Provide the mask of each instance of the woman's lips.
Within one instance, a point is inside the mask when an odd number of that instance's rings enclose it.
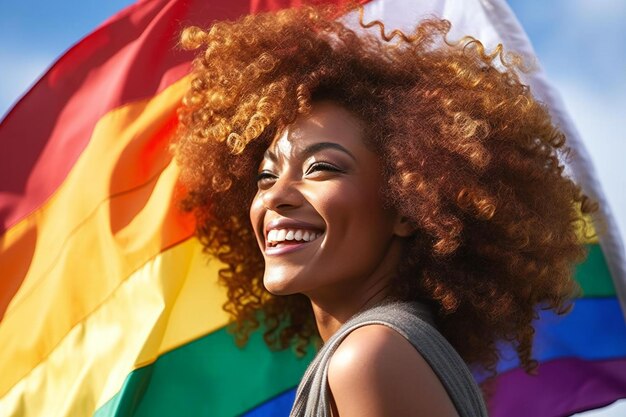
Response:
[[[322,232],[318,232],[313,239],[308,241],[298,240],[286,240],[278,242],[272,242],[266,241],[265,254],[268,256],[285,254],[305,248],[312,243],[317,241],[323,234]]]

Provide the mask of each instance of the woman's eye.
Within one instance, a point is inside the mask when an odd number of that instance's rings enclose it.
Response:
[[[314,162],[314,163],[310,165],[306,172],[306,174],[308,174],[319,171],[344,172],[343,171],[343,170],[331,164],[324,162]]]
[[[272,182],[276,180],[277,176],[274,174],[268,171],[263,171],[257,174],[257,183],[259,186],[263,184],[267,184]]]

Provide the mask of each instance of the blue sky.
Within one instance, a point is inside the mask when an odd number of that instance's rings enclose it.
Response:
[[[562,95],[566,106],[585,141],[624,237],[626,230],[626,177],[624,173],[626,149],[626,129],[623,125],[626,114],[626,0],[509,0],[509,4],[513,8],[532,41],[540,61],[552,83]],[[128,0],[40,0],[22,1],[0,0],[0,115],[4,114],[9,108],[58,56],[112,14],[133,2]],[[626,415],[626,403],[622,402],[621,411],[603,412],[602,416]]]

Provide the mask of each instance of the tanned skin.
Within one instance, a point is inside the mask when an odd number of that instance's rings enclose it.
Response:
[[[259,169],[258,191],[250,209],[250,217],[265,258],[264,286],[273,294],[303,293],[310,299],[320,335],[325,342],[353,315],[383,300],[389,294],[389,283],[396,273],[403,247],[404,238],[413,232],[409,223],[383,204],[380,188],[382,184],[378,156],[367,147],[363,140],[363,125],[359,119],[340,105],[327,101],[314,104],[312,113],[301,118],[291,128],[275,139],[268,149]],[[355,330],[341,343],[330,362],[329,383],[333,400],[332,407],[334,417],[441,416],[458,416],[445,390],[430,367],[412,345],[396,331],[382,325],[370,325]],[[300,244],[287,242],[277,245],[271,242],[269,231],[282,221],[300,222],[309,225],[322,234],[314,240]]]

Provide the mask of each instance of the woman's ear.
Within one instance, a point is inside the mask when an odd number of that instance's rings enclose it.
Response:
[[[416,230],[415,226],[412,223],[409,218],[402,216],[397,216],[394,226],[394,234],[400,237],[407,237],[413,235]]]

